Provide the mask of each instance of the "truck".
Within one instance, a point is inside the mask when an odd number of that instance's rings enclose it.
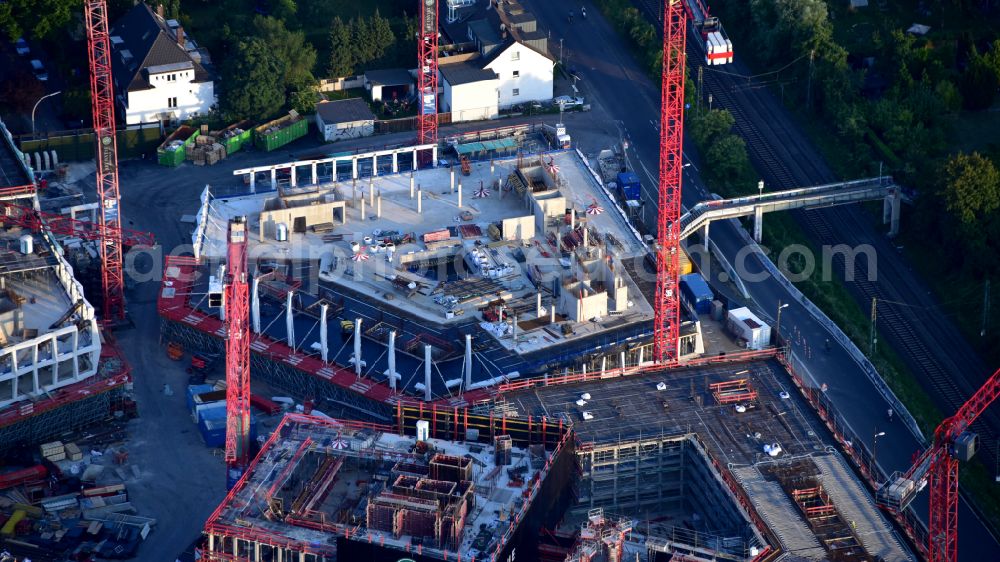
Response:
[[[641,200],[641,185],[639,177],[633,172],[621,172],[616,175],[618,193],[624,201],[633,200]]]
[[[567,149],[571,148],[571,137],[566,132],[565,124],[560,123],[554,126],[550,125],[543,125],[542,131],[546,138],[552,146],[562,149]]]

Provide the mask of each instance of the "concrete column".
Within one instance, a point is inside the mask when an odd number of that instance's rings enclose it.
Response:
[[[432,346],[424,344],[424,365],[425,369],[424,384],[425,385],[424,394],[425,401],[429,402],[432,400],[431,389],[432,364],[431,357]]]
[[[438,149],[436,145],[432,148],[432,163],[435,168],[438,164]]]
[[[317,170],[317,164],[318,163],[314,162],[311,164],[312,182],[314,185],[318,183]],[[334,162],[334,170],[336,169],[336,165]],[[333,177],[332,180],[336,180]]]
[[[388,369],[386,373],[389,380],[390,387],[394,392],[397,386],[396,381],[397,376],[396,369],[395,345],[396,335],[396,331],[392,330],[389,334],[388,357]]]
[[[355,321],[354,340],[354,354],[355,372],[357,376],[361,376],[362,370],[361,335],[361,330],[362,320],[359,316]]]
[[[392,157],[392,172],[394,173],[398,173],[398,154],[397,152],[393,152]]]
[[[357,200],[357,179],[353,177],[352,182],[352,199],[351,197],[352,206]]]
[[[353,157],[355,158],[352,158],[352,179],[356,180],[358,177],[358,164],[357,157]]]
[[[625,373],[626,357],[626,352],[621,350],[620,355],[620,364],[621,372],[624,376]]]
[[[290,169],[290,182],[292,187],[296,187],[297,185],[297,167],[293,165]]]
[[[491,176],[495,174],[495,163],[493,159],[491,159],[490,164],[490,172]]]
[[[450,192],[454,193],[455,187],[455,174],[454,167],[453,167],[451,168],[450,169]]]
[[[422,214],[422,190],[418,190],[417,193],[417,210],[418,214]]]
[[[409,179],[410,197],[412,199],[413,199],[415,195],[415,178],[413,173],[412,172]]]
[[[894,236],[898,235],[900,214],[900,204],[901,198],[899,188],[895,188],[883,199],[883,224],[890,224],[889,236]]]
[[[601,357],[601,367],[600,371],[602,378],[605,374],[606,370],[607,357],[606,355]]]
[[[251,319],[253,332],[259,334],[261,333],[260,311],[259,300],[259,280],[255,277],[252,282],[251,307]]]
[[[372,156],[372,172],[371,176],[373,177],[378,175],[377,160],[377,155]]]
[[[587,224],[583,225],[583,247],[586,248],[589,244],[589,229],[587,225],[585,225]]]
[[[462,184],[461,180],[459,180],[458,185],[458,200],[457,198],[458,207],[461,208],[463,204],[462,201]]]
[[[465,391],[468,391],[472,383],[472,378],[471,374],[472,368],[472,334],[465,334]]]
[[[321,358],[324,363],[328,363],[328,331],[327,320],[328,304],[321,304],[320,315],[320,348]]]
[[[555,323],[556,321],[556,307],[554,302],[550,307],[550,323]]]
[[[360,218],[362,222],[366,219],[365,212],[365,199],[362,197],[360,200]]]
[[[570,209],[570,222],[571,230],[574,230],[576,226],[576,215],[575,208]]]
[[[369,205],[374,207],[374,177],[369,177]]]
[[[380,193],[379,193],[377,197],[376,216],[381,219],[382,213],[382,197]]]
[[[702,228],[702,232],[703,242],[707,248],[709,244],[709,228],[712,221],[707,221]]]
[[[256,190],[256,173],[251,171],[250,176],[250,192],[255,194]]]
[[[754,240],[758,243],[760,243],[762,239],[762,233],[763,211],[762,207],[758,206],[755,207],[754,222]]]
[[[277,188],[276,171],[277,170],[272,168],[270,171],[271,177],[271,186],[273,190]]]
[[[412,170],[416,170],[418,165],[417,150],[413,148],[412,153]]]
[[[536,314],[540,317],[544,316],[545,311],[542,307],[542,297],[539,291],[536,295]]]
[[[290,290],[287,294],[286,303],[286,325],[288,345],[295,351],[296,345],[294,327],[294,321],[293,300],[294,292]]]
[[[639,347],[638,356],[638,364],[641,365],[644,361],[644,347]]]
[[[517,343],[517,315],[515,314],[512,319],[512,337],[514,348],[516,351]]]

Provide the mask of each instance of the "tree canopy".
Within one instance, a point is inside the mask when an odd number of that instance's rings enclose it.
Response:
[[[12,40],[25,36],[39,38],[49,36],[58,31],[69,22],[75,12],[82,12],[82,3],[77,0],[9,0],[0,3],[0,29]]]
[[[247,117],[262,119],[275,115],[285,103],[282,60],[271,49],[267,42],[258,37],[240,42],[234,55],[229,58],[223,68],[223,76],[221,101],[223,110],[227,117],[233,120]]]
[[[328,63],[328,70],[331,76],[336,77],[342,77],[351,75],[354,71],[355,58],[352,40],[351,30],[339,16],[334,18],[330,30],[331,54]]]

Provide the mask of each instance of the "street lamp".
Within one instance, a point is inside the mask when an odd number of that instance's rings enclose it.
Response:
[[[32,110],[32,115],[31,119],[32,123],[32,136],[35,132],[35,112],[38,106],[44,99],[55,96],[62,93],[61,91],[57,91],[50,94],[45,95],[38,99],[34,106]]]
[[[780,331],[781,311],[789,306],[789,303],[782,304],[779,298],[776,316],[776,324],[775,331],[776,335],[780,338]]]
[[[762,194],[764,187],[764,181],[759,179],[758,184],[759,196],[762,196]]]
[[[872,451],[872,463],[871,470],[873,478],[876,476],[877,467],[876,454],[876,447],[878,438],[887,435],[884,431],[879,432],[876,428],[876,431],[873,436]]]

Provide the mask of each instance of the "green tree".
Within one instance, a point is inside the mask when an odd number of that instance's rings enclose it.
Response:
[[[981,110],[989,108],[995,100],[1000,79],[997,69],[991,64],[991,58],[982,55],[973,47],[968,65],[961,77],[959,87],[964,103],[965,108],[971,110]]]
[[[713,109],[694,116],[690,121],[690,125],[689,129],[692,137],[698,146],[704,150],[717,140],[729,133],[735,124],[735,120],[728,110],[722,109]]]
[[[357,67],[357,66],[365,64],[375,59],[378,49],[372,32],[372,28],[364,18],[352,18],[349,24],[351,32],[355,63],[357,70],[363,70]]]
[[[306,42],[304,33],[300,31],[289,31],[282,20],[271,17],[258,16],[253,20],[254,36],[262,40],[279,60],[282,67],[282,81],[286,88],[296,85],[313,81],[312,71],[316,61],[316,52],[312,45]]]
[[[272,12],[275,18],[286,21],[296,16],[298,8],[296,0],[276,0],[272,6]]]
[[[985,220],[1000,207],[1000,174],[992,161],[976,152],[969,154],[960,153],[949,159],[944,168],[944,188],[943,193],[945,208],[964,227],[972,229],[982,225]]]
[[[259,38],[253,38],[239,43],[234,55],[229,58],[223,67],[223,76],[221,102],[222,110],[228,120],[247,118],[258,120],[266,119],[276,114],[285,103],[285,89],[283,81],[283,71],[281,59],[273,52],[267,42]]]
[[[289,96],[289,102],[292,108],[301,114],[310,114],[315,112],[315,107],[319,100],[319,94],[314,84],[302,84]]]
[[[367,24],[370,28],[369,32],[375,47],[373,51],[373,60],[382,58],[395,42],[395,36],[388,20],[380,15],[378,8]]]
[[[74,14],[82,9],[78,0],[9,0],[0,4],[0,30],[13,40],[23,36],[38,38],[50,36],[64,28]]]
[[[727,134],[714,141],[705,153],[706,160],[712,164],[708,167],[709,179],[723,192],[727,191],[734,195],[741,194],[740,186],[744,186],[752,181],[753,173],[745,143],[743,139],[733,134]]]
[[[342,77],[351,75],[354,70],[355,62],[351,31],[338,15],[332,22],[330,32],[331,52],[330,59],[328,63],[328,70],[331,76],[336,77]]]

